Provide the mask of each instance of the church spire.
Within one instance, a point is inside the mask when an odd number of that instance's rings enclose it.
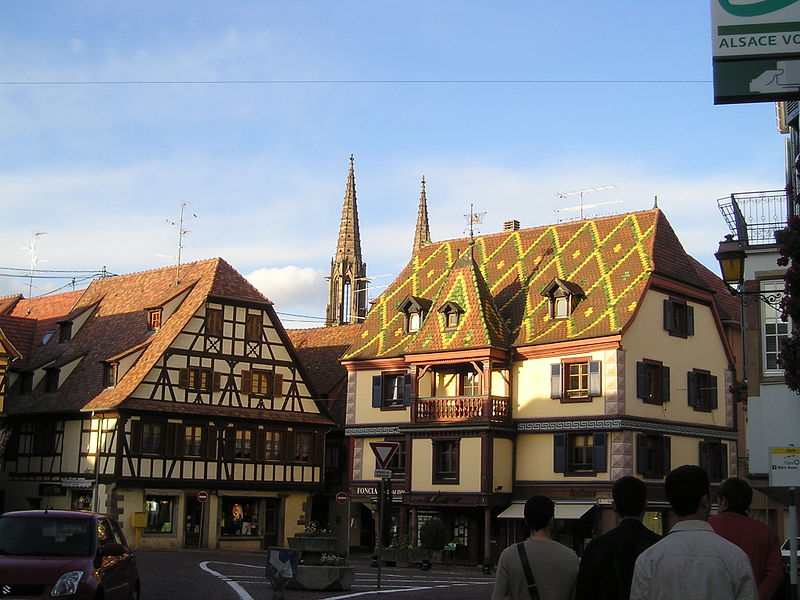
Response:
[[[422,177],[418,212],[412,254],[416,253],[424,246],[431,243],[428,217],[426,191],[425,184],[425,176]]]
[[[326,313],[326,326],[361,322],[366,313],[366,264],[362,262],[354,169],[354,158],[351,153],[337,244],[336,253],[331,262],[331,272],[329,280],[329,301]]]

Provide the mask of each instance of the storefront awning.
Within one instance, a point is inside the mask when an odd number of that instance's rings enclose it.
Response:
[[[82,489],[86,489],[91,488],[95,485],[93,480],[80,479],[67,479],[61,481],[60,485],[65,488]]]
[[[579,519],[587,512],[594,507],[596,503],[582,503],[562,502],[556,501],[555,512],[555,519],[573,520]],[[524,501],[514,501],[510,506],[498,515],[499,518],[511,518],[524,519]]]

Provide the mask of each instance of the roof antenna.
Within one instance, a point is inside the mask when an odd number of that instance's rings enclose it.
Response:
[[[45,260],[39,259],[36,254],[36,241],[38,236],[47,234],[47,232],[34,232],[32,235],[32,239],[30,245],[21,247],[22,250],[28,250],[30,257],[28,296],[29,300],[32,295],[32,285],[33,273],[36,267],[39,262],[48,262]]]
[[[182,249],[187,247],[183,245],[183,239],[186,234],[190,233],[190,230],[184,228],[184,212],[186,206],[196,201],[197,200],[192,200],[192,201],[180,203],[180,215],[178,221],[171,221],[167,218],[167,222],[178,228],[178,236],[177,255],[175,256],[176,264],[175,283],[177,286],[180,282],[180,270]],[[196,214],[192,212],[192,217],[197,218]]]
[[[658,208],[658,197],[656,194],[654,197],[654,207],[652,208]]]
[[[571,210],[579,210],[580,214],[579,219],[583,221],[585,208],[593,208],[610,204],[621,203],[621,200],[597,203],[589,205],[584,205],[583,200],[584,194],[588,193],[613,189],[616,189],[617,185],[608,185],[610,186],[605,186],[586,189],[565,193],[556,193],[556,196],[562,199],[569,197],[579,196],[579,205],[568,207],[555,209],[555,213]]]
[[[468,227],[465,231],[469,231],[470,243],[470,252],[474,243],[474,232],[480,233],[480,231],[473,226],[483,223],[483,219],[487,212],[478,213],[474,212],[474,206],[471,202],[470,207],[470,213],[463,216],[467,219]]]

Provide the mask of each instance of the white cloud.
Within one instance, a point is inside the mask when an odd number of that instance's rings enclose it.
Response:
[[[324,313],[327,301],[327,284],[324,273],[319,269],[289,265],[281,268],[261,268],[246,275],[246,279],[273,302],[285,327],[315,327],[324,325]]]

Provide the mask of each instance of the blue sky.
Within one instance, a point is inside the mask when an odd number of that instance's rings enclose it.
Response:
[[[39,269],[137,271],[171,265],[177,242],[176,220],[182,202],[188,202],[184,262],[222,256],[275,301],[278,312],[324,318],[327,272],[335,246],[349,156],[354,153],[363,251],[370,275],[397,274],[409,258],[421,176],[426,176],[432,238],[462,237],[470,204],[486,214],[481,232],[497,232],[505,219],[518,218],[524,227],[548,224],[567,217],[553,209],[575,203],[556,194],[615,184],[616,189],[586,195],[585,202],[623,202],[587,211],[587,215],[650,209],[655,196],[688,251],[716,272],[713,252],[727,230],[715,200],[734,192],[783,188],[783,137],[776,131],[774,104],[713,106],[709,3],[701,0],[516,2],[434,1],[271,2],[266,0],[145,2],[4,0],[0,12],[0,267],[28,268],[31,257],[24,249],[35,231],[48,232],[36,240]],[[0,295],[28,291],[28,280],[0,276]],[[66,284],[67,280],[35,280],[33,296]],[[321,325],[321,320],[283,318],[286,327]]]

